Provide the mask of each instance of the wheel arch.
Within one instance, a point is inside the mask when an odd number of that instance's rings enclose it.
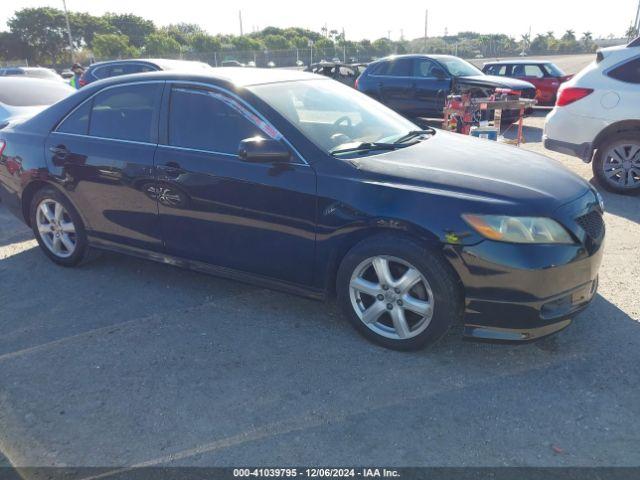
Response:
[[[26,187],[23,189],[21,197],[21,208],[23,217],[26,224],[31,227],[30,212],[32,201],[37,192],[47,187],[53,188],[63,195],[71,204],[81,218],[84,224],[87,225],[87,222],[81,212],[76,205],[66,193],[56,183],[49,181],[37,179],[28,183]]]
[[[621,133],[632,132],[640,135],[640,120],[625,120],[610,125],[601,131],[594,140],[593,145],[593,149],[594,151],[600,148],[605,141],[613,135],[617,135]]]
[[[393,220],[382,220],[378,219],[361,228],[352,230],[342,236],[341,240],[332,250],[329,256],[324,273],[325,281],[324,289],[327,295],[333,298],[336,294],[336,284],[338,269],[348,253],[359,244],[374,237],[387,235],[406,239],[420,244],[429,249],[442,250],[444,245],[438,236],[426,229],[410,224]],[[462,286],[461,280],[453,267],[451,269]]]

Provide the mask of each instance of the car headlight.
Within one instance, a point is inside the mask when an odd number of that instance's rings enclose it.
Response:
[[[463,219],[476,231],[484,237],[493,240],[515,243],[542,244],[571,244],[575,242],[566,229],[553,219],[542,217],[517,217],[494,215],[486,215],[464,214]]]

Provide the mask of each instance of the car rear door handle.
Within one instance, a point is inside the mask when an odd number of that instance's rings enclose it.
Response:
[[[69,150],[63,145],[56,145],[58,146],[53,146],[49,148],[50,152],[57,156],[61,157],[65,157],[69,154]]]

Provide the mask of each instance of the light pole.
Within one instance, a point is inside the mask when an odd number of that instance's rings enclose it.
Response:
[[[71,55],[72,62],[76,61],[75,60],[75,57],[73,44],[71,31],[69,18],[67,9],[66,4],[66,0],[62,0],[64,13],[65,17],[67,33]]]

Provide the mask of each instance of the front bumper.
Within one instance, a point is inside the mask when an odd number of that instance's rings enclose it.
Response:
[[[575,315],[588,306],[596,295],[598,284],[598,272],[603,256],[604,228],[593,237],[579,225],[577,219],[588,213],[599,210],[595,196],[591,192],[577,201],[562,207],[554,216],[575,235],[576,243],[569,245],[536,245],[512,244],[487,240],[472,246],[447,246],[447,255],[465,287],[466,306],[464,335],[476,338],[517,341],[527,341],[554,333],[568,326]]]

